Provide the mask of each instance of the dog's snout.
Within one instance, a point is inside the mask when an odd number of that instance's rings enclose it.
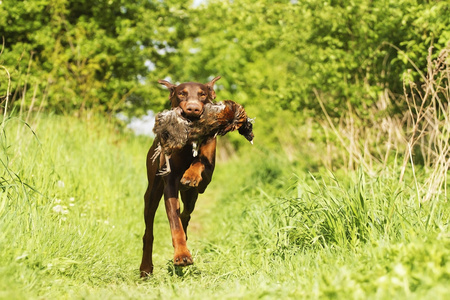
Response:
[[[187,107],[187,112],[190,113],[200,113],[201,110],[200,110],[199,106],[197,106],[191,105]]]
[[[185,109],[185,113],[189,116],[196,117],[200,116],[202,112],[202,107],[199,103],[193,102],[188,102]]]

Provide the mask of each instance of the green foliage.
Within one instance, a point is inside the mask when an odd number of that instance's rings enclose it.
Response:
[[[367,115],[367,107],[372,107],[386,87],[394,94],[403,94],[402,74],[412,68],[414,76],[419,81],[418,73],[426,71],[426,60],[422,57],[432,43],[439,50],[445,47],[450,40],[449,4],[445,1],[337,1],[276,1],[238,1],[213,1],[192,17],[192,38],[184,41],[180,49],[185,54],[175,58],[174,66],[184,65],[176,74],[181,81],[191,78],[204,78],[213,74],[223,75],[218,88],[223,88],[222,97],[232,97],[246,104],[258,104],[265,116],[278,107],[284,110],[322,112],[317,100],[317,94],[324,95],[326,107],[333,116],[342,115],[342,109],[349,101],[360,115]],[[416,71],[410,61],[417,65]]]
[[[402,77],[411,69],[411,76],[417,83],[421,82],[421,74],[426,73],[426,60],[423,55],[432,44],[439,53],[450,41],[449,1],[392,0],[388,1],[257,1],[240,0],[232,1],[211,1],[197,8],[183,1],[97,1],[95,5],[88,1],[59,0],[55,1],[44,0],[28,2],[5,0],[0,5],[0,31],[5,40],[5,48],[0,60],[12,73],[14,99],[19,100],[26,91],[32,89],[50,111],[65,112],[89,109],[110,112],[126,108],[138,114],[150,107],[157,110],[167,106],[167,95],[156,83],[157,79],[168,77],[177,82],[188,81],[206,81],[217,75],[224,76],[217,86],[221,99],[230,98],[247,105],[258,104],[261,116],[267,116],[275,109],[315,113],[322,112],[316,97],[321,96],[331,116],[340,116],[345,105],[350,102],[360,116],[367,116],[367,108],[373,106],[386,89],[394,96],[403,93]],[[401,111],[406,107],[393,105],[393,110]],[[28,106],[32,100],[27,97]]]
[[[97,1],[94,6],[91,1],[77,1],[65,0],[53,1],[45,0],[28,2],[7,0],[0,3],[0,32],[4,39],[4,52],[0,58],[0,63],[11,70],[13,100],[19,100],[26,93],[26,89],[32,89],[36,93],[34,98],[44,101],[49,111],[64,112],[91,110],[111,112],[132,105],[135,110],[141,111],[149,106],[158,107],[166,98],[155,85],[145,85],[145,80],[156,81],[159,76],[166,76],[164,69],[169,54],[163,55],[157,52],[167,46],[176,47],[176,44],[164,42],[174,23],[179,17],[170,13],[169,3],[146,1]],[[153,63],[158,67],[158,75],[150,73],[148,66]],[[28,107],[32,100],[26,97]]]

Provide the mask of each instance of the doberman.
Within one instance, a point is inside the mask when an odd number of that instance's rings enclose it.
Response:
[[[162,195],[164,195],[165,207],[170,226],[174,251],[174,257],[173,262],[175,266],[185,266],[193,264],[193,259],[187,247],[187,227],[199,193],[203,193],[211,180],[215,165],[216,137],[212,136],[202,141],[198,148],[198,155],[194,158],[192,144],[188,144],[178,151],[172,154],[170,159],[171,171],[167,176],[157,176],[160,165],[159,158],[154,162],[153,157],[159,142],[156,137],[147,155],[147,168],[148,186],[144,198],[145,202],[144,215],[146,227],[143,239],[143,255],[140,270],[141,277],[145,277],[153,272],[152,254],[154,237],[153,232],[154,217]],[[189,82],[176,85],[164,80],[157,81],[168,88],[170,93],[169,97],[172,108],[181,108],[183,116],[189,119],[199,118],[202,114],[204,105],[213,101],[216,97],[214,89],[214,83],[221,78],[218,76],[205,84]],[[178,194],[180,194],[183,205],[183,210],[180,214],[180,206]]]

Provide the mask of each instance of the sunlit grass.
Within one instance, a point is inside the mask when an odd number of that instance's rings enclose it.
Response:
[[[171,262],[172,252],[170,233],[163,206],[157,211],[155,237],[155,274],[145,281],[139,279],[138,267],[140,262],[143,228],[143,193],[146,187],[145,158],[151,140],[120,132],[102,118],[88,120],[69,117],[48,116],[25,125],[20,119],[10,119],[4,127],[0,157],[4,167],[0,168],[0,299],[64,298],[168,299],[177,298],[213,299],[234,298],[340,298],[344,299],[429,298],[444,299],[449,292],[450,262],[449,209],[447,199],[437,197],[434,202],[418,203],[411,173],[406,173],[404,183],[398,184],[398,167],[371,176],[362,170],[334,174],[314,168],[311,175],[304,171],[306,164],[294,165],[282,154],[265,149],[263,145],[243,146],[241,154],[228,156],[228,161],[219,161],[211,186],[199,199],[192,221],[188,243],[196,264],[183,269],[174,268]],[[415,175],[421,180],[421,170]]]

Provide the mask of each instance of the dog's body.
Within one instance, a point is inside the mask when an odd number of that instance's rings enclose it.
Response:
[[[147,167],[148,187],[144,196],[145,204],[144,215],[146,227],[143,239],[143,255],[140,268],[141,278],[151,274],[153,270],[152,256],[153,244],[153,226],[155,214],[161,198],[164,194],[165,207],[170,226],[174,251],[173,263],[177,266],[186,266],[193,263],[192,257],[187,247],[187,227],[199,193],[203,193],[211,180],[215,165],[216,136],[204,139],[198,147],[198,155],[194,158],[192,144],[187,144],[179,150],[171,154],[170,158],[171,172],[164,177],[156,175],[161,165],[159,157],[155,162],[152,158],[159,143],[158,137],[156,137],[147,155]],[[203,112],[203,106],[207,103],[211,103],[215,98],[214,83],[221,77],[216,77],[211,82],[204,84],[190,82],[181,84],[177,86],[163,80],[158,81],[169,89],[172,109],[181,108],[183,116],[187,118],[199,118]],[[180,194],[183,205],[183,212],[180,213],[180,206],[178,194]]]

